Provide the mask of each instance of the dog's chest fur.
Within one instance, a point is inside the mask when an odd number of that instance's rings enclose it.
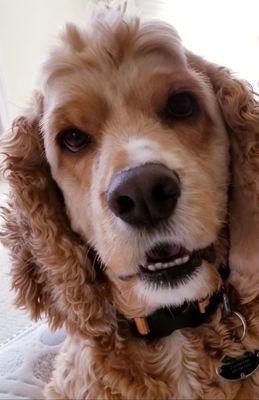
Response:
[[[49,398],[56,392],[61,393],[66,398],[73,398],[80,393],[80,398],[85,399],[99,398],[106,399],[180,399],[235,399],[256,398],[259,391],[259,373],[255,373],[248,379],[238,382],[229,382],[217,377],[216,370],[222,356],[227,354],[238,357],[244,353],[244,348],[251,350],[258,348],[259,339],[256,330],[259,317],[247,321],[251,328],[243,344],[234,338],[233,332],[239,334],[238,323],[235,319],[230,320],[227,325],[220,322],[221,314],[217,312],[212,322],[196,329],[187,329],[175,332],[170,336],[155,342],[149,342],[135,338],[124,340],[120,336],[107,339],[107,341],[91,343],[78,337],[68,338],[57,361],[59,368],[59,379],[55,379],[55,385],[50,384],[48,394]],[[73,381],[71,379],[73,370]]]

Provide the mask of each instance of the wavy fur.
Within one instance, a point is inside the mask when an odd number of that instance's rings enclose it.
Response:
[[[4,160],[3,170],[10,186],[9,204],[2,211],[4,222],[1,238],[10,251],[12,264],[11,268],[13,287],[16,292],[16,304],[29,310],[35,320],[44,312],[51,326],[56,329],[65,323],[69,335],[57,360],[55,371],[46,391],[47,398],[88,399],[203,399],[256,399],[259,391],[258,373],[245,381],[233,383],[223,382],[215,377],[215,366],[224,353],[235,355],[243,354],[244,348],[253,349],[258,346],[259,303],[258,299],[259,283],[258,241],[259,233],[259,106],[250,85],[235,78],[228,69],[210,63],[186,50],[181,56],[188,68],[198,76],[199,80],[213,89],[231,144],[232,179],[229,201],[231,282],[236,290],[233,295],[239,310],[248,320],[248,333],[243,343],[234,340],[240,333],[240,326],[234,317],[222,322],[220,308],[210,323],[194,330],[187,329],[175,333],[168,338],[151,343],[128,336],[127,331],[116,314],[116,296],[112,294],[113,284],[105,274],[98,270],[88,256],[89,244],[71,228],[70,214],[67,210],[62,192],[53,178],[47,158],[44,137],[46,126],[45,93],[37,92],[26,115],[15,120],[9,133],[1,143]],[[110,62],[126,59],[142,24],[122,21],[118,15],[109,26],[97,25],[99,51],[105,33],[105,50],[99,54],[98,62],[104,60],[108,53]],[[61,47],[58,52],[54,52],[45,67],[49,73],[42,77],[44,90],[48,91],[61,73],[71,73],[67,60],[74,54],[80,53],[80,69],[85,61],[83,53],[89,39],[85,32],[69,24],[63,37],[67,42],[65,50]],[[173,46],[176,55],[180,47],[179,38],[173,30],[163,25],[155,24],[153,47],[149,45],[149,36],[152,25],[146,25],[139,36],[137,52],[156,53],[163,42],[166,55]],[[111,221],[110,232],[115,225]]]

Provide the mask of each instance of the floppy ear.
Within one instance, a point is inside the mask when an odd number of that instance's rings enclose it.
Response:
[[[209,78],[215,93],[229,136],[230,140],[232,183],[230,189],[229,209],[230,225],[230,262],[232,273],[232,278],[241,293],[245,294],[246,298],[252,298],[258,295],[259,285],[259,105],[255,98],[255,94],[251,86],[246,82],[236,79],[228,69],[208,62],[197,56],[187,52],[187,57],[191,67],[204,74]]]
[[[106,281],[98,279],[94,269],[87,256],[88,249],[72,231],[67,218],[62,196],[51,176],[48,164],[45,158],[42,136],[39,127],[41,116],[43,112],[43,102],[40,95],[36,94],[34,98],[34,104],[25,116],[17,118],[13,123],[10,134],[4,138],[1,146],[4,157],[3,169],[10,186],[9,202],[2,212],[5,224],[1,230],[1,238],[10,250],[12,264],[11,271],[13,288],[16,292],[16,304],[29,310],[33,318],[37,319],[43,311],[54,329],[65,323],[69,331],[76,331],[86,335],[100,335],[111,328],[112,317],[106,302],[108,288]]]

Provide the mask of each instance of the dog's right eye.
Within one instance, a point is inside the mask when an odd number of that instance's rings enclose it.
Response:
[[[83,132],[76,128],[71,128],[60,133],[59,138],[59,142],[62,148],[74,153],[80,151],[91,143],[91,139],[89,135]]]
[[[170,97],[169,97],[165,111],[167,116],[173,118],[187,118],[193,115],[197,110],[198,106],[194,96],[190,93],[186,92],[182,92],[171,95]]]

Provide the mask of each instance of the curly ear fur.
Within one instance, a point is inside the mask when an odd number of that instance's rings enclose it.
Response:
[[[190,65],[209,78],[217,98],[219,106],[229,134],[231,149],[232,171],[232,182],[229,208],[230,226],[230,260],[232,272],[232,278],[236,286],[246,299],[245,301],[250,301],[258,295],[259,284],[259,178],[259,104],[255,98],[255,94],[250,86],[246,82],[236,79],[228,69],[205,61],[201,58],[188,52],[187,55]],[[253,279],[253,285],[250,284]]]
[[[30,111],[26,117],[19,117],[13,123],[10,135],[6,136],[1,145],[4,156],[4,162],[3,169],[10,187],[10,196],[8,205],[2,209],[4,224],[0,236],[5,245],[9,248],[12,262],[12,284],[16,292],[16,304],[29,310],[33,318],[37,319],[43,310],[53,328],[57,328],[65,322],[69,332],[76,330],[84,335],[100,335],[112,327],[113,318],[107,301],[108,295],[108,285],[104,280],[100,281],[87,256],[88,249],[70,229],[61,195],[51,176],[45,157],[39,125],[40,115],[38,110],[35,117],[35,103],[34,110]],[[38,95],[37,104],[42,101]]]

